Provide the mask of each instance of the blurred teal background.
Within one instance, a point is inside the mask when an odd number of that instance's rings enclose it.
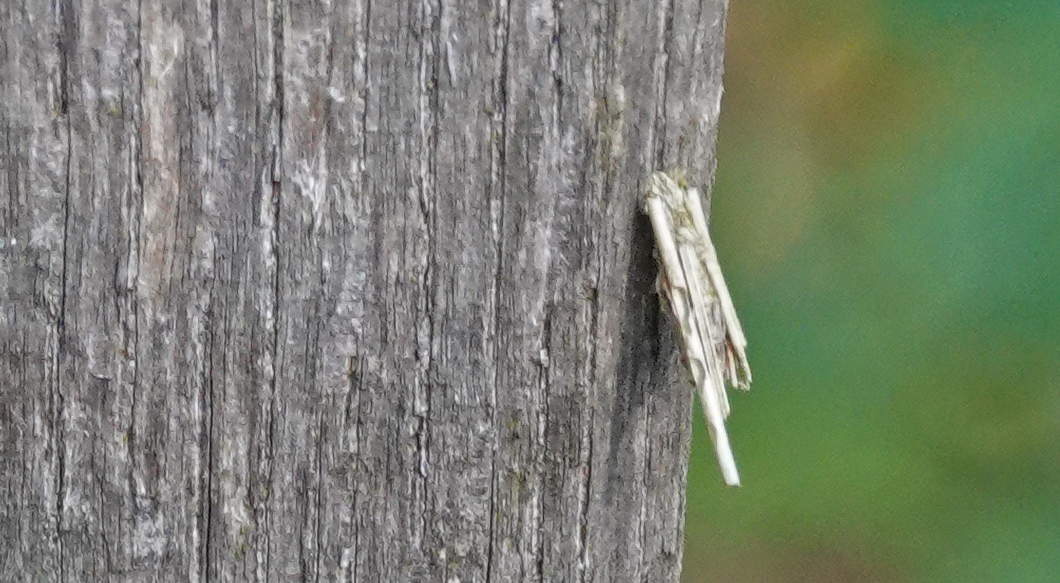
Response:
[[[749,340],[754,380],[751,392],[732,395],[733,412],[728,424],[744,486],[724,489],[701,415],[697,412],[687,511],[684,582],[1060,582],[1060,1],[731,0],[712,232]]]

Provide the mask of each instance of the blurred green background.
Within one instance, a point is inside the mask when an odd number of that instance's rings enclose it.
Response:
[[[697,412],[687,511],[684,582],[1060,582],[1060,1],[731,0],[712,232],[750,343],[749,357],[755,376],[751,392],[734,395],[729,426],[744,486],[727,490],[722,484],[701,414]]]

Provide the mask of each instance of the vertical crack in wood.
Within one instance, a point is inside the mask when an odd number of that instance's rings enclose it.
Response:
[[[674,39],[674,26],[675,0],[662,0],[664,15],[664,25],[661,32],[661,55],[663,62],[663,71],[661,83],[658,89],[660,93],[658,105],[660,113],[657,118],[660,122],[659,134],[657,134],[658,149],[655,164],[657,168],[661,167],[665,164],[667,148],[676,146],[667,137],[667,108],[671,76],[671,56]]]
[[[590,322],[588,328],[590,332],[587,352],[589,374],[587,386],[589,393],[586,397],[589,411],[588,422],[582,429],[580,449],[584,448],[579,461],[585,464],[580,504],[578,512],[579,542],[579,556],[580,582],[584,583],[591,574],[589,547],[588,541],[592,498],[594,447],[595,422],[594,389],[597,385],[597,342],[592,340],[598,337],[599,325],[599,300],[595,289],[590,292]],[[596,279],[599,281],[599,271]]]
[[[6,180],[8,200],[4,221],[0,225],[3,233],[0,237],[5,237],[9,234],[14,232],[16,224],[16,211],[19,201],[19,165],[15,155],[12,139],[12,121],[8,112],[3,110],[4,136],[4,150],[1,159],[6,162]],[[0,98],[7,102],[14,102],[15,98],[7,90],[0,93]],[[8,75],[4,74],[2,78],[4,87],[12,87],[14,84]],[[4,57],[8,57],[5,46]],[[7,72],[6,66],[3,72]]]
[[[507,162],[508,106],[509,44],[511,24],[508,0],[495,0],[496,15],[491,36],[491,52],[494,58],[493,103],[491,115],[489,200],[490,222],[497,265],[493,275],[492,287],[493,313],[491,336],[492,340],[494,375],[490,397],[492,448],[490,467],[490,486],[487,560],[485,568],[487,583],[493,582],[495,551],[497,532],[498,472],[497,463],[500,429],[498,425],[498,390],[501,380],[502,340],[501,336],[502,290],[504,263],[505,194],[507,187]]]
[[[56,463],[56,543],[60,579],[65,581],[65,548],[63,530],[66,490],[66,464],[65,397],[63,389],[62,366],[66,344],[67,277],[69,272],[70,212],[72,189],[73,141],[69,99],[70,58],[76,38],[76,27],[71,0],[60,0],[55,7],[60,34],[58,43],[61,92],[59,115],[64,118],[66,134],[66,146],[64,170],[64,189],[60,289],[60,300],[57,314],[53,315],[55,323],[52,364],[54,371],[53,403],[55,408],[53,417],[54,429],[52,433]]]
[[[267,421],[267,442],[266,481],[262,503],[264,508],[264,561],[265,581],[268,582],[272,574],[272,527],[271,522],[272,506],[275,502],[275,446],[278,398],[277,390],[283,362],[280,333],[283,316],[282,283],[284,267],[280,244],[282,233],[282,184],[284,171],[285,125],[285,93],[284,80],[285,30],[284,25],[286,5],[285,0],[267,0],[267,14],[272,17],[269,40],[272,46],[272,71],[273,89],[270,125],[272,147],[271,192],[272,215],[271,248],[273,265],[272,302],[272,342],[269,414]]]
[[[147,122],[145,110],[147,88],[145,81],[147,66],[145,41],[143,2],[138,0],[137,4],[136,45],[137,83],[134,108],[135,128],[132,132],[134,155],[131,165],[135,180],[135,191],[129,198],[135,233],[130,235],[129,273],[126,280],[129,312],[132,325],[131,335],[132,339],[131,359],[129,353],[124,354],[127,363],[130,359],[132,364],[128,426],[125,433],[126,456],[128,461],[127,480],[129,508],[126,515],[135,517],[140,502],[136,485],[136,422],[139,406],[141,366],[140,351],[141,314],[142,310],[138,290],[138,280],[142,271],[144,207],[145,197],[146,149],[144,145],[143,129]],[[130,564],[133,559],[130,547],[128,557]],[[125,534],[131,548],[131,534]]]
[[[207,393],[204,405],[205,413],[206,437],[205,441],[206,473],[205,477],[195,476],[195,480],[205,479],[205,528],[203,546],[204,563],[202,567],[202,577],[205,583],[210,583],[214,564],[211,555],[213,512],[214,507],[213,498],[213,489],[214,465],[213,461],[214,405],[215,401],[213,356],[215,352],[214,314],[211,297],[211,304],[208,349],[204,364],[207,374],[206,385]],[[211,296],[213,291],[211,286]]]
[[[549,356],[551,352],[552,302],[548,302],[544,309],[544,320],[542,324],[542,347],[538,362],[539,387],[541,391],[542,401],[542,410],[538,428],[537,445],[538,453],[534,457],[534,464],[544,474],[548,456],[546,434],[549,424],[549,397],[552,389],[551,385]],[[537,500],[535,534],[534,551],[537,555],[536,567],[538,580],[543,581],[548,579],[545,572],[545,541],[547,534],[545,530],[545,495],[538,493]]]
[[[319,583],[321,570],[321,548],[323,536],[323,522],[321,518],[323,511],[323,501],[324,445],[326,430],[323,410],[318,410],[316,457],[316,500],[315,525],[316,545],[314,561],[314,582]]]
[[[354,40],[356,57],[361,63],[354,63],[361,79],[354,75],[354,87],[361,100],[358,153],[359,157],[355,166],[356,186],[360,197],[368,198],[368,118],[371,95],[370,76],[372,32],[372,0],[352,0],[363,9],[357,11],[355,26],[357,34]],[[370,518],[370,512],[362,508],[361,489],[364,480],[361,462],[365,456],[361,433],[363,400],[361,393],[365,387],[367,372],[367,356],[363,330],[358,339],[357,369],[357,408],[354,426],[355,461],[353,490],[351,504],[351,519],[354,524],[354,538],[351,582],[356,583],[360,580],[360,566],[365,549],[361,545],[361,522]],[[375,237],[373,243],[376,247],[374,257],[379,258],[381,242],[379,237]]]
[[[667,116],[667,89],[670,72],[670,54],[674,25],[674,0],[660,0],[656,12],[658,29],[652,70],[653,74],[652,86],[655,90],[655,114],[652,118],[649,136],[649,143],[654,153],[652,163],[655,168],[661,168],[665,163],[665,156],[667,144],[666,130]]]
[[[354,442],[355,452],[359,458],[363,448],[361,443],[362,403],[361,393],[365,388],[367,369],[367,357],[363,354],[357,357],[356,372],[356,377],[349,377],[349,394],[357,391],[357,401],[356,414],[354,422]],[[360,537],[361,518],[359,505],[360,491],[359,484],[354,483],[352,497],[352,518],[354,522],[354,550],[351,583],[359,582],[359,562],[361,550]],[[354,467],[356,480],[360,480],[360,467]]]
[[[416,339],[417,370],[416,377],[415,414],[419,419],[417,431],[418,465],[421,493],[420,512],[421,545],[427,544],[430,537],[429,517],[431,510],[429,500],[431,494],[430,473],[430,418],[431,414],[434,358],[434,331],[437,296],[435,287],[436,271],[434,264],[438,259],[434,253],[436,220],[434,209],[437,184],[437,132],[439,120],[438,70],[440,54],[439,45],[440,5],[436,6],[434,0],[420,0],[418,30],[414,33],[418,39],[419,109],[418,113],[420,136],[418,179],[418,207],[423,230],[423,247],[419,250],[420,272],[417,306]],[[420,548],[428,563],[432,560],[428,549]]]
[[[363,0],[364,4],[363,19],[359,23],[362,34],[358,40],[359,46],[358,50],[360,55],[363,55],[363,62],[361,67],[362,83],[360,89],[363,93],[362,98],[364,102],[361,113],[361,134],[360,153],[361,157],[358,169],[362,177],[362,191],[365,181],[364,176],[368,154],[367,148],[368,144],[368,109],[370,87],[369,82],[370,63],[371,27],[372,0]]]
[[[205,448],[206,465],[205,488],[205,527],[204,531],[202,576],[205,583],[211,583],[215,569],[220,573],[222,561],[213,559],[215,505],[214,490],[215,465],[214,461],[215,449],[214,439],[216,398],[214,361],[217,350],[216,334],[217,324],[216,292],[218,275],[215,267],[218,263],[218,246],[211,241],[213,247],[210,274],[211,279],[208,296],[208,350],[204,351],[204,365],[209,374],[206,383],[207,394],[204,402],[206,431]],[[220,26],[220,12],[218,0],[209,0],[210,20],[210,88],[211,92],[210,125],[215,161],[211,166],[217,174],[216,164],[222,164],[217,128],[220,115],[217,103],[222,97]],[[229,337],[227,333],[227,320],[223,314],[221,319],[222,343],[226,343]],[[222,360],[227,351],[221,346]],[[222,362],[222,388],[225,370]]]

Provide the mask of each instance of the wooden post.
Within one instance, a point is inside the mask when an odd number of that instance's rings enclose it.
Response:
[[[710,186],[721,91],[725,0],[53,0],[6,0],[0,4],[0,573],[1,581],[679,581],[692,391],[657,296],[651,230],[638,205],[652,170],[681,167],[695,185]]]

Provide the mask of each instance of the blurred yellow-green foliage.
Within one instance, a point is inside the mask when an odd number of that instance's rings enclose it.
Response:
[[[1060,2],[969,0],[734,0],[730,4],[726,74],[711,228],[749,340],[753,391],[734,395],[729,424],[744,487],[723,488],[701,415],[697,414],[687,513],[684,582],[1060,582]]]

